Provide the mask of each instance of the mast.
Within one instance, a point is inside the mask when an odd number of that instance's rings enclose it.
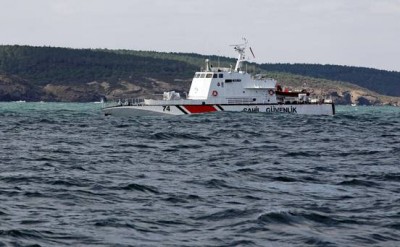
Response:
[[[245,57],[245,50],[247,46],[248,42],[245,38],[243,38],[244,42],[244,44],[231,45],[234,46],[234,50],[239,53],[235,68],[235,71],[239,72],[241,70],[242,66],[242,62],[246,60]]]

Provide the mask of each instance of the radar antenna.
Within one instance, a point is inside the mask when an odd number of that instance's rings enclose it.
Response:
[[[240,70],[242,67],[242,62],[245,61],[246,61],[245,55],[245,51],[247,47],[248,43],[247,39],[246,38],[242,38],[242,40],[245,42],[241,44],[235,44],[230,46],[233,46],[235,51],[239,53],[239,54],[235,68],[235,71],[240,71]],[[254,54],[251,48],[250,49],[250,50],[254,58],[255,58]]]
[[[255,59],[255,56],[253,51],[251,47],[249,47],[249,49],[254,59]]]

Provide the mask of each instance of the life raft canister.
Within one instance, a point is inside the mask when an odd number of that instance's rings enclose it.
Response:
[[[272,95],[270,96],[274,95],[275,91],[274,93],[274,90],[271,89],[268,91],[269,95]]]
[[[217,95],[218,97],[218,93],[215,89],[212,93],[212,96],[216,97]]]

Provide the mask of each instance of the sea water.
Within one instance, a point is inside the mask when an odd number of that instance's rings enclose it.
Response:
[[[337,107],[337,116],[314,116],[255,113],[222,113],[173,117],[129,118],[106,117],[101,114],[100,104],[28,103],[0,103],[0,246],[255,246],[400,246],[400,107]]]

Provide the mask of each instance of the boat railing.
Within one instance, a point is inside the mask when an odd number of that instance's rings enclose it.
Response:
[[[196,100],[188,99],[166,100],[160,100],[137,98],[133,98],[129,99],[120,99],[103,103],[103,108],[111,107],[126,106],[156,105],[199,105],[210,104],[219,105],[230,104],[243,105],[266,104],[315,104],[332,103],[332,99],[314,98],[310,98],[306,100],[277,100],[276,102],[272,102],[267,100],[260,101],[256,101],[250,100],[246,98],[230,98],[220,99]]]
[[[108,107],[125,106],[142,105],[144,104],[145,99],[139,98],[133,98],[129,99],[119,99],[111,101],[108,101],[103,103],[103,107]]]
[[[130,99],[118,99],[113,101],[105,102],[103,105],[103,107],[131,106],[152,105],[172,105],[170,104],[177,105],[199,105],[210,104],[236,104],[240,105],[259,104],[261,101],[253,101],[253,99],[239,98],[217,99],[210,99],[206,100],[196,99],[197,100],[191,99],[186,99],[166,100],[162,100],[135,98]],[[266,101],[262,101],[262,103],[267,103]]]

